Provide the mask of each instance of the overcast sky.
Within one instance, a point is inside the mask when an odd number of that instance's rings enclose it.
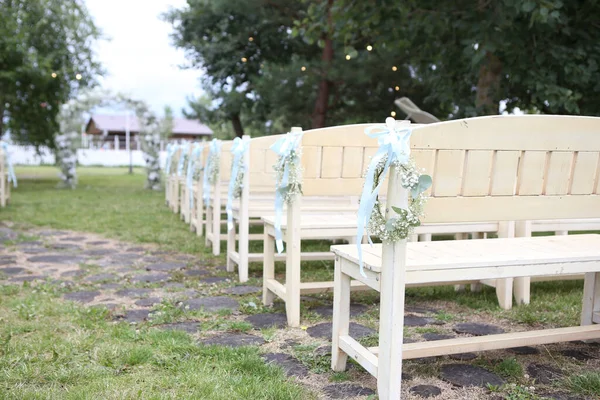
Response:
[[[181,108],[186,107],[186,96],[197,96],[201,93],[199,82],[200,70],[182,70],[178,67],[186,62],[182,51],[170,46],[171,25],[160,20],[159,15],[172,6],[179,8],[186,4],[186,0],[85,0],[90,13],[109,40],[104,40],[97,44],[97,55],[107,72],[101,82],[103,88],[128,94],[133,98],[146,101],[154,111],[162,115],[165,104],[174,108],[175,115],[181,115]]]

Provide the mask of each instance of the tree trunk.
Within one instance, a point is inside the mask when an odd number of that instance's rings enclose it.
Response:
[[[312,128],[320,128],[325,126],[330,93],[333,83],[328,78],[328,74],[333,58],[333,45],[331,37],[333,26],[331,15],[331,10],[334,0],[328,0],[327,7],[327,12],[328,30],[322,37],[325,43],[322,54],[323,68],[322,79],[320,83],[317,97],[312,117]]]
[[[0,138],[3,136],[4,132],[4,122],[5,104],[4,99],[0,98]]]
[[[488,52],[485,60],[483,64],[480,68],[477,86],[477,92],[475,104],[479,115],[496,115],[499,111],[499,98],[502,68],[502,63],[499,58],[493,54]]]
[[[243,127],[241,122],[240,115],[239,113],[232,115],[231,120],[234,131],[236,135],[236,137],[240,137],[241,138],[244,134]]]

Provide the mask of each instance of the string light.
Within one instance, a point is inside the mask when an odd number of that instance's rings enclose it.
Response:
[[[367,51],[370,51],[368,52],[372,51],[373,47],[371,45],[367,45],[366,47]]]
[[[247,58],[246,57],[242,57],[241,60],[244,64],[245,63],[247,62]]]
[[[56,78],[57,76],[58,75],[54,72],[51,74],[52,78]]]
[[[391,111],[390,115],[393,117],[397,116],[396,115],[396,112],[395,111]]]
[[[306,71],[306,67],[304,66],[302,66],[301,69],[301,71],[304,71],[302,72]]]
[[[395,71],[393,72],[397,71],[397,67],[396,66],[392,66],[392,71]]]
[[[248,40],[249,42],[253,42],[254,38],[253,37],[249,37]]]
[[[349,54],[345,56],[346,60],[350,60],[351,58],[351,57]]]
[[[395,90],[398,91],[400,90],[400,87],[399,86],[395,86]]]
[[[81,80],[82,79],[82,75],[78,73],[78,75],[77,73],[75,77],[77,80]]]

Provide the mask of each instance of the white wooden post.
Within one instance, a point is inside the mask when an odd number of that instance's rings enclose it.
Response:
[[[583,301],[581,320],[581,325],[591,325],[599,321],[594,322],[594,313],[596,313],[599,320],[600,318],[600,273],[596,272],[585,273]]]
[[[300,285],[301,279],[300,266],[301,244],[300,215],[301,199],[301,195],[296,195],[287,206],[286,252],[286,310],[288,325],[292,327],[297,327],[300,323]]]
[[[475,282],[477,283],[472,283],[470,284],[470,288],[471,292],[480,292],[483,288],[483,284],[479,282]],[[473,232],[472,231],[471,236],[473,240],[481,239],[485,239],[484,234],[485,233],[479,232]]]
[[[9,185],[7,179],[7,175],[5,165],[5,159],[6,155],[2,151],[0,158],[0,207],[6,207],[7,203],[7,188]]]
[[[198,181],[197,185],[196,198],[196,204],[195,202],[196,210],[196,235],[201,237],[204,233],[204,214],[203,191],[203,171],[201,171]]]
[[[402,357],[405,289],[406,239],[394,243],[382,244],[381,289],[378,369],[377,376],[378,394],[380,399],[400,399],[401,393]],[[408,191],[402,187],[400,176],[396,172],[395,166],[390,168],[386,209],[386,220],[396,213],[390,207],[392,206],[408,209]]]
[[[264,260],[263,269],[263,305],[271,305],[274,299],[274,295],[268,288],[268,281],[275,278],[274,263],[275,241],[273,236],[268,233],[266,227],[265,228],[263,236],[264,237],[263,256],[264,254],[263,262]],[[241,258],[241,252],[240,255]]]
[[[243,155],[244,161],[243,165],[244,165],[248,168],[244,172],[242,184],[242,191],[240,199],[239,210],[238,215],[240,216],[239,221],[239,259],[238,270],[240,282],[246,282],[248,278],[249,229],[249,198],[250,152],[250,136],[246,135],[241,139],[247,141],[246,150]],[[233,237],[235,247],[235,236],[234,239]]]
[[[220,168],[218,169],[215,183],[213,186],[213,192],[214,194],[212,204],[212,225],[212,250],[214,256],[220,255],[220,244],[221,222],[221,193]]]
[[[454,236],[456,241],[457,240],[463,240],[467,239],[467,235],[464,233],[457,233]],[[466,287],[466,285],[464,284],[457,284],[459,285],[454,285],[454,287],[455,291],[459,292],[460,291],[465,291]]]
[[[530,293],[531,277],[518,277],[514,279],[514,294],[515,300],[517,305],[530,303]],[[532,221],[517,221],[515,224],[515,237],[532,237]]]
[[[351,278],[342,272],[342,264],[343,260],[337,255],[335,258],[334,283],[334,296],[332,328],[332,370],[341,372],[346,369],[348,355],[339,348],[339,336],[348,336],[349,332],[350,302],[351,284]]]
[[[114,146],[115,150],[119,150],[119,139],[118,135],[115,135],[114,138]]]
[[[496,279],[496,292],[498,299],[500,307],[506,310],[512,309],[513,282],[513,278],[505,278],[503,279]],[[501,221],[499,224],[498,238],[510,238],[515,236],[515,221]]]

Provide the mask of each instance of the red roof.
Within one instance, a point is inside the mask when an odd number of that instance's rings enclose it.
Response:
[[[126,130],[127,117],[119,115],[102,115],[98,114],[91,117],[87,124],[86,129],[93,120],[96,127],[99,131],[125,132]],[[173,134],[198,135],[212,135],[212,131],[210,128],[196,120],[191,120],[183,118],[174,118]],[[131,133],[139,133],[139,126],[137,118],[134,116],[129,116],[129,129]]]

